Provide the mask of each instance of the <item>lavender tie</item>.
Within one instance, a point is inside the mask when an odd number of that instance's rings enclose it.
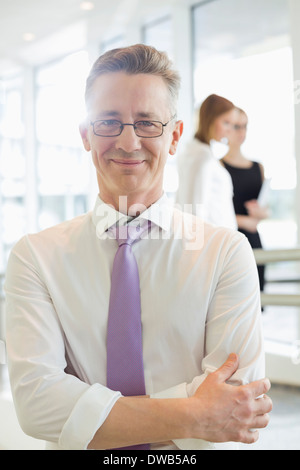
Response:
[[[137,263],[131,247],[150,226],[150,222],[146,220],[144,226],[122,226],[115,229],[115,235],[119,245],[114,261],[112,275],[107,333],[107,385],[110,389],[119,391],[125,396],[145,395],[145,388],[142,345],[141,307],[140,294],[139,275]],[[126,447],[125,450],[134,449],[144,450],[149,449],[149,445],[140,445],[133,447]]]

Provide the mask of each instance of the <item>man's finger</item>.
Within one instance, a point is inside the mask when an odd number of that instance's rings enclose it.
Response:
[[[271,386],[271,384],[268,378],[265,378],[260,380],[252,382],[248,384],[243,386],[246,389],[248,389],[248,392],[251,394],[252,398],[257,398],[262,396],[270,390]]]
[[[268,426],[270,419],[270,418],[269,414],[263,414],[265,415],[258,416],[255,418],[252,425],[255,430],[264,428]]]
[[[273,406],[272,401],[268,396],[264,395],[263,397],[259,398],[254,401],[254,411],[256,414],[257,415],[263,415],[271,412]]]
[[[259,438],[259,432],[256,430],[247,430],[249,431],[245,431],[241,434],[243,435],[239,437],[238,442],[241,442],[247,444],[254,444]]]
[[[239,364],[239,359],[236,353],[231,353],[225,363],[218,369],[214,372],[214,376],[217,377],[218,382],[225,382],[230,379],[231,376],[235,373],[238,368]]]

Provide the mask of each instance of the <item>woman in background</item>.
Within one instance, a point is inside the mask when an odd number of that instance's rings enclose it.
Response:
[[[264,167],[259,163],[248,159],[242,154],[241,147],[245,140],[247,132],[248,118],[245,112],[241,109],[237,107],[236,120],[228,139],[229,151],[221,161],[224,166],[231,176],[233,184],[234,192],[233,202],[238,226],[238,230],[246,235],[252,248],[262,248],[261,240],[257,228],[259,222],[268,217],[268,212],[266,208],[261,206],[257,201],[264,179]],[[261,292],[264,287],[264,266],[258,266]]]
[[[233,103],[222,97],[214,94],[207,97],[200,107],[198,128],[194,138],[187,145],[184,152],[179,155],[178,164],[179,186],[176,201],[184,210],[200,216],[207,222],[217,225],[237,229],[236,219],[233,204],[233,188],[230,176],[214,155],[211,148],[211,140],[220,142],[228,136],[233,124],[235,111],[235,107]]]

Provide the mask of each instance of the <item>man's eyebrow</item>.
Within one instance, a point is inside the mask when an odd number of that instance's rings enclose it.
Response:
[[[157,120],[158,118],[157,114],[152,112],[140,112],[138,113],[137,114],[137,118],[143,118],[148,119]]]
[[[110,110],[106,110],[108,111],[103,111],[99,113],[96,115],[96,119],[104,119],[110,117],[119,117],[120,115],[120,113],[116,111]]]

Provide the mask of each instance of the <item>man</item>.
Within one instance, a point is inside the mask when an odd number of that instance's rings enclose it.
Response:
[[[237,232],[204,224],[193,216],[187,216],[167,202],[163,192],[163,170],[169,154],[173,156],[182,133],[182,122],[176,120],[176,101],[180,79],[165,55],[147,46],[137,45],[108,52],[96,62],[88,78],[86,91],[87,119],[80,129],[85,149],[90,152],[97,172],[99,195],[93,212],[37,234],[24,237],[12,251],[6,277],[7,323],[7,341],[11,382],[18,417],[24,430],[37,438],[52,442],[52,447],[67,449],[110,449],[148,443],[155,449],[190,449],[217,448],[216,442],[256,442],[259,429],[267,425],[271,402],[265,395],[271,384],[264,378],[263,349],[260,325],[260,309],[257,273],[251,250],[245,238]],[[141,227],[145,221],[151,223],[151,232],[132,246],[139,270],[145,392],[142,396],[123,396],[119,390],[108,386],[107,344],[112,269],[118,245],[111,231],[111,227]]]

